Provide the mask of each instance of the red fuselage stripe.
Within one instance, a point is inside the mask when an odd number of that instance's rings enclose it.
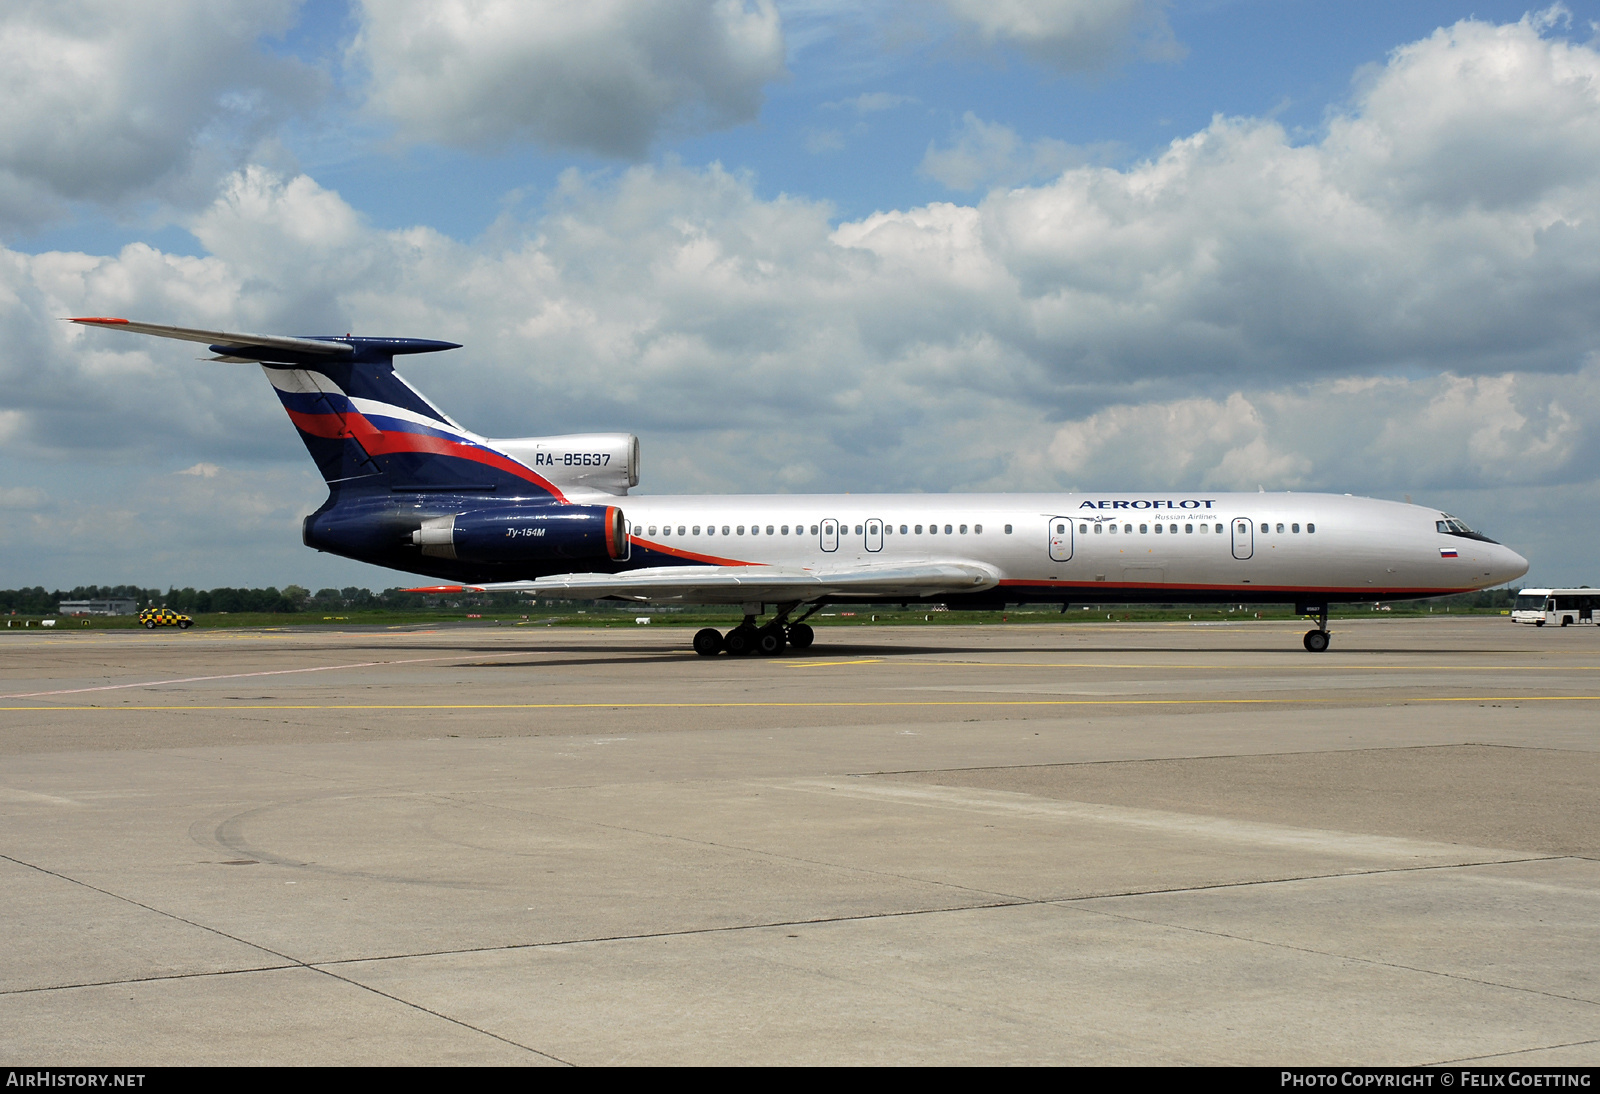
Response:
[[[1380,599],[1384,597],[1415,596],[1428,597],[1475,591],[1478,587],[1408,588],[1378,588],[1371,586],[1348,587],[1240,584],[1131,583],[1103,581],[1066,581],[1043,579],[1003,579],[998,585],[1079,589],[1169,590],[1175,593],[1190,591],[1301,593],[1310,594],[1363,594],[1363,599]]]

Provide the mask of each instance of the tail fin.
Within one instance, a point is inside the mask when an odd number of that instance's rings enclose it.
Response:
[[[259,362],[333,494],[379,492],[494,493],[502,497],[543,497],[566,501],[560,490],[548,480],[450,419],[394,372],[393,356],[456,349],[458,344],[431,340],[357,337],[290,338],[162,326],[108,318],[78,318],[73,322],[208,344],[220,361]]]

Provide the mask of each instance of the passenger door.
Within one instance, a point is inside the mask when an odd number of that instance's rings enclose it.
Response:
[[[1051,517],[1048,527],[1050,559],[1060,562],[1070,560],[1073,555],[1073,518],[1061,516]]]
[[[1232,534],[1232,552],[1234,558],[1242,560],[1250,559],[1253,555],[1253,523],[1251,519],[1234,517],[1231,522]]]

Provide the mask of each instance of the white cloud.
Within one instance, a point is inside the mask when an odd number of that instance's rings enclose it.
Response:
[[[1117,62],[1132,48],[1152,60],[1172,60],[1183,55],[1182,47],[1176,43],[1165,15],[1166,0],[943,0],[945,8],[959,21],[970,27],[985,43],[1013,46],[1035,61],[1064,72],[1101,70]]]
[[[1045,446],[1019,454],[1017,473],[1043,472],[1062,484],[1092,482],[1245,489],[1332,488],[1342,482],[1375,483],[1391,490],[1485,488],[1591,482],[1600,469],[1600,361],[1598,357],[1571,375],[1507,374],[1470,378],[1447,374],[1430,378],[1358,377],[1279,389],[1110,407],[1056,427]]]
[[[765,84],[784,75],[782,22],[771,0],[600,0],[578,5],[539,0],[362,0],[362,27],[350,53],[370,73],[369,107],[399,124],[401,137],[462,147],[492,148],[525,141],[639,159],[663,129],[719,128],[755,119]]]
[[[914,96],[880,91],[865,93],[845,99],[822,104],[824,109],[849,108],[862,115],[895,109],[901,106],[914,104],[921,101]]]
[[[918,170],[954,190],[965,191],[993,185],[1013,185],[1056,176],[1071,167],[1080,166],[1093,158],[1087,151],[1053,138],[1043,138],[1027,143],[1011,128],[1002,124],[983,121],[971,112],[966,112],[961,127],[948,146],[940,147],[931,142]]]
[[[268,57],[255,47],[261,36],[283,32],[292,22],[300,0],[153,0],[132,5],[114,0],[63,0],[52,3],[11,3],[0,17],[0,221],[29,225],[50,217],[64,200],[115,202],[177,178],[190,168],[199,142],[247,148],[252,137],[286,110],[305,103],[321,88],[318,77],[297,63]]]

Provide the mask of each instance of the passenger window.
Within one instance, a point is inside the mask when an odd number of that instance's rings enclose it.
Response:
[[[944,534],[948,535],[952,534],[952,530],[951,525],[944,525]]]
[[[1209,533],[1210,529],[1209,525],[1203,523],[1199,525],[1199,529],[1202,534]]]
[[[814,525],[810,527],[810,534],[814,535],[818,534],[819,526]]]
[[[1079,528],[1079,532],[1082,533],[1087,534],[1088,530],[1087,524],[1080,524]]]
[[[1186,534],[1192,534],[1194,530],[1194,526],[1191,524],[1185,524],[1184,529]]]
[[[1316,529],[1314,523],[1308,523],[1306,529],[1308,534],[1315,533]]]
[[[1010,523],[1004,526],[1004,532],[1009,535],[1013,533],[1013,527]]]
[[[1163,534],[1163,525],[1159,524],[1154,525],[1153,530],[1154,534]]]
[[[789,535],[789,525],[781,525],[781,535]]]
[[[1222,534],[1224,530],[1224,526],[1220,523],[1215,524],[1215,532],[1218,534]]]
[[[854,527],[854,534],[859,535],[863,533],[863,528],[860,524]]]
[[[914,526],[914,533],[920,535],[923,531],[923,526],[919,524]]]
[[[975,524],[973,529],[975,535],[981,535],[984,527],[980,524]]]
[[[1148,534],[1148,525],[1142,523],[1139,527],[1140,534]]]
[[[964,524],[959,526],[959,534],[967,534],[968,527]]]
[[[1266,523],[1262,523],[1260,526],[1260,533],[1268,533],[1270,530],[1270,526]]]
[[[1094,534],[1101,534],[1104,530],[1102,525],[1098,523],[1093,526]]]
[[[653,536],[656,534],[656,526],[649,526],[647,534]]]
[[[693,526],[692,531],[692,535],[699,536],[701,533],[701,526]]]
[[[1282,534],[1284,531],[1284,526],[1281,522],[1276,525],[1276,530],[1278,534]]]
[[[1114,534],[1118,531],[1118,527],[1115,523],[1109,524],[1108,533]]]
[[[1058,523],[1055,530],[1059,534],[1065,532],[1065,525],[1062,523]]]
[[[907,531],[908,527],[907,525],[900,525],[900,534],[904,535],[909,533]]]
[[[736,526],[736,531],[738,535],[745,535],[745,526]]]
[[[722,526],[721,530],[721,534],[725,536],[730,534],[729,526]]]
[[[1297,534],[1300,532],[1300,526],[1297,522],[1291,525],[1291,529],[1292,533]]]
[[[766,526],[766,535],[774,535],[774,530],[773,526],[768,525],[770,526]]]

